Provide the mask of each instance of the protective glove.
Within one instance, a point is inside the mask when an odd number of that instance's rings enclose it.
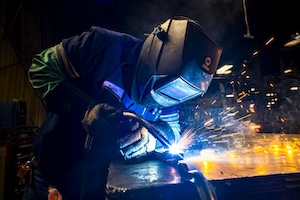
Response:
[[[125,160],[127,160],[140,157],[146,155],[154,150],[155,150],[156,144],[156,139],[150,134],[146,128],[141,126],[138,122],[135,122],[131,125],[130,130],[132,132],[123,137],[119,139],[120,150]]]
[[[110,104],[104,103],[99,103],[101,104],[96,104],[92,106],[86,111],[83,119],[81,122],[83,127],[90,136],[94,137],[103,141],[104,142],[116,142],[119,137],[119,135],[120,123],[123,117],[123,111],[122,107],[118,107],[118,108],[108,105]]]

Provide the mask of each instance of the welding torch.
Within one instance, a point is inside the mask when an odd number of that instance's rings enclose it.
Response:
[[[217,197],[215,192],[213,188],[203,175],[202,173],[195,169],[189,170],[187,165],[183,162],[184,163],[178,163],[177,167],[179,171],[180,175],[185,181],[189,181],[193,182],[196,186],[200,199],[207,200],[217,200]],[[159,130],[146,120],[132,112],[124,111],[126,112],[123,112],[124,117],[128,117],[136,120],[140,123],[146,128],[147,128],[150,133],[168,149],[172,146],[171,145],[170,143]],[[178,154],[180,158],[184,158],[179,154]]]
[[[156,128],[150,123],[146,120],[139,116],[134,113],[128,111],[124,111],[123,114],[124,118],[125,117],[131,118],[136,120],[146,128],[149,132],[151,134],[160,142],[161,142],[162,145],[168,149],[171,147],[171,143],[168,140],[161,132],[161,131]]]
[[[149,133],[153,135],[162,145],[168,149],[171,147],[171,144],[168,140],[161,132],[161,131],[154,127],[151,123],[134,113],[129,111],[124,111],[123,114],[124,117],[134,119],[136,120],[149,131]],[[85,149],[86,149],[90,150],[92,145],[93,140],[93,136],[89,134],[88,134],[85,141]]]

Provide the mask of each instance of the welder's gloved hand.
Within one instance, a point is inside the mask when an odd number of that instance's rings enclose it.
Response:
[[[127,160],[147,155],[149,153],[155,150],[156,144],[156,139],[150,134],[146,128],[141,126],[138,122],[134,122],[130,128],[131,133],[130,133],[123,137],[119,140],[120,147],[120,151],[121,151],[123,155],[125,160]]]
[[[103,142],[107,141],[108,142],[117,142],[119,135],[120,123],[123,117],[123,109],[120,105],[120,107],[113,107],[106,103],[102,103],[94,105],[93,105],[89,107],[89,108],[85,113],[83,120],[81,122],[83,127],[86,131],[87,133],[93,137],[103,139]]]

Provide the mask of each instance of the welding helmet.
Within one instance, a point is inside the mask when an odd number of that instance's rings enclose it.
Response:
[[[206,92],[218,65],[222,51],[222,49],[204,33],[200,25],[195,21],[189,18],[178,16],[169,19],[154,29],[152,33],[148,36],[144,42],[138,59],[132,86],[131,93],[132,100],[136,103],[145,107],[151,108],[168,107],[174,106],[200,95]]]

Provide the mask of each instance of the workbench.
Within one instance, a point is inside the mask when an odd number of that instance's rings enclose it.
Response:
[[[267,134],[252,138],[251,145],[239,150],[228,150],[206,149],[190,152],[179,162],[186,163],[189,169],[195,169],[199,171],[213,187],[219,200],[232,199],[272,199],[289,200],[300,199],[300,145],[299,135],[286,135],[280,138],[276,135]],[[149,199],[153,200],[166,199],[200,199],[195,185],[190,181],[183,180],[178,171],[177,165],[171,165],[159,160],[148,160],[140,163],[131,163],[116,162],[112,163],[108,179],[108,198],[112,200],[123,199]]]

